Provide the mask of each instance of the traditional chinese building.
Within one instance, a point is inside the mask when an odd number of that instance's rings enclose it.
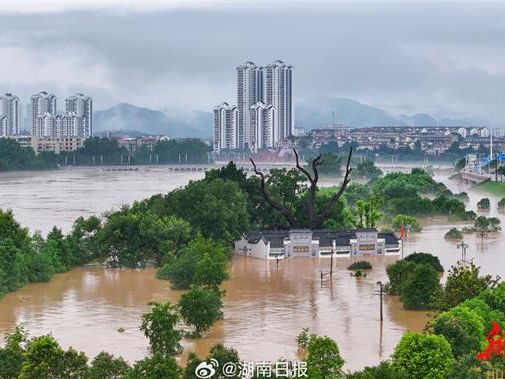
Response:
[[[379,233],[374,227],[348,230],[319,230],[299,229],[275,231],[264,231],[245,233],[243,238],[235,242],[235,254],[254,257],[262,259],[270,259],[294,257],[329,257],[332,253],[341,256],[398,255],[401,250],[401,240],[393,233]]]

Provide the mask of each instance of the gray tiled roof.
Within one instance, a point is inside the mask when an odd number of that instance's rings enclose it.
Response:
[[[319,247],[329,247],[333,245],[333,241],[335,241],[336,246],[346,246],[350,245],[350,240],[356,238],[356,231],[360,232],[367,231],[377,231],[373,228],[361,228],[363,229],[345,230],[335,230],[331,229],[319,230],[312,230],[312,235],[314,240],[319,240]],[[249,243],[257,243],[262,239],[266,242],[270,242],[270,246],[273,248],[280,248],[284,246],[284,241],[289,239],[290,230],[267,230],[263,231],[259,231],[246,233],[245,237]],[[399,240],[395,233],[389,232],[387,233],[378,233],[378,238],[384,238],[386,245],[397,245]]]

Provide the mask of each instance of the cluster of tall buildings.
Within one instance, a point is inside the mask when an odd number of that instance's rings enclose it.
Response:
[[[93,103],[91,98],[80,93],[65,99],[65,113],[57,113],[57,99],[55,95],[44,91],[42,91],[30,97],[30,101],[27,106],[27,111],[24,126],[24,128],[30,131],[33,139],[64,138],[76,137],[84,139],[91,137],[93,133],[92,119]],[[0,137],[10,137],[18,136],[21,132],[22,127],[21,106],[19,98],[7,92],[4,96],[0,96]]]
[[[280,142],[292,135],[294,131],[292,96],[292,77],[293,67],[278,60],[272,64],[265,66],[258,66],[249,61],[237,67],[237,105],[230,105],[224,102],[214,108],[214,151],[219,152],[223,150],[249,150],[254,152],[260,149],[271,148],[278,146]]]

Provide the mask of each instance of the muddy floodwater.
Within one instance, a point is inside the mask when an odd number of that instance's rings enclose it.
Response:
[[[333,277],[326,276],[321,284],[320,270],[329,271],[330,259],[291,259],[277,263],[236,256],[230,264],[230,280],[225,283],[224,320],[217,322],[202,340],[184,341],[185,353],[192,351],[204,356],[213,344],[220,342],[237,349],[244,360],[253,361],[274,360],[282,357],[296,359],[296,335],[306,326],[314,333],[329,336],[336,340],[349,370],[358,369],[366,365],[373,365],[389,356],[405,330],[422,330],[429,317],[426,312],[405,311],[396,297],[384,296],[384,323],[379,322],[379,301],[377,281],[387,281],[385,269],[396,257],[368,257],[374,268],[363,278],[353,278],[346,269],[351,258],[335,258]],[[168,282],[154,279],[155,269],[135,270],[105,269],[86,265],[64,274],[58,274],[48,283],[31,284],[16,292],[6,295],[0,302],[0,337],[18,323],[25,323],[32,335],[52,333],[64,347],[72,346],[93,356],[103,349],[132,361],[147,355],[147,343],[138,329],[142,313],[148,309],[147,302],[155,300],[176,302],[182,292],[171,290]],[[201,177],[201,173],[183,174],[158,168],[131,172],[109,172],[92,169],[62,170],[56,172],[0,174],[0,208],[11,208],[21,223],[31,229],[46,232],[55,224],[68,230],[74,219],[82,215],[99,214],[111,208],[161,192],[167,192]],[[415,251],[431,252],[439,256],[443,265],[448,268],[462,257],[455,243],[444,241],[443,236],[453,226],[442,219],[426,220],[423,232],[411,235],[405,246],[405,254]],[[482,242],[478,236],[466,236],[465,241],[469,244],[468,255],[487,273],[505,275],[505,235],[491,235]],[[456,191],[468,190],[471,200],[468,207],[475,210],[475,204],[483,195],[442,177],[436,177]],[[497,199],[490,196],[492,209],[489,215],[497,215],[505,222],[504,217],[495,212]]]

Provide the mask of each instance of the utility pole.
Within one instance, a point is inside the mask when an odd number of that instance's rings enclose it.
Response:
[[[495,153],[495,182],[498,182],[498,153]]]
[[[330,271],[330,276],[332,276],[333,268],[333,257],[334,251],[332,248],[331,252]]]
[[[377,284],[380,288],[380,321],[383,322],[383,285],[381,281],[378,281]]]

